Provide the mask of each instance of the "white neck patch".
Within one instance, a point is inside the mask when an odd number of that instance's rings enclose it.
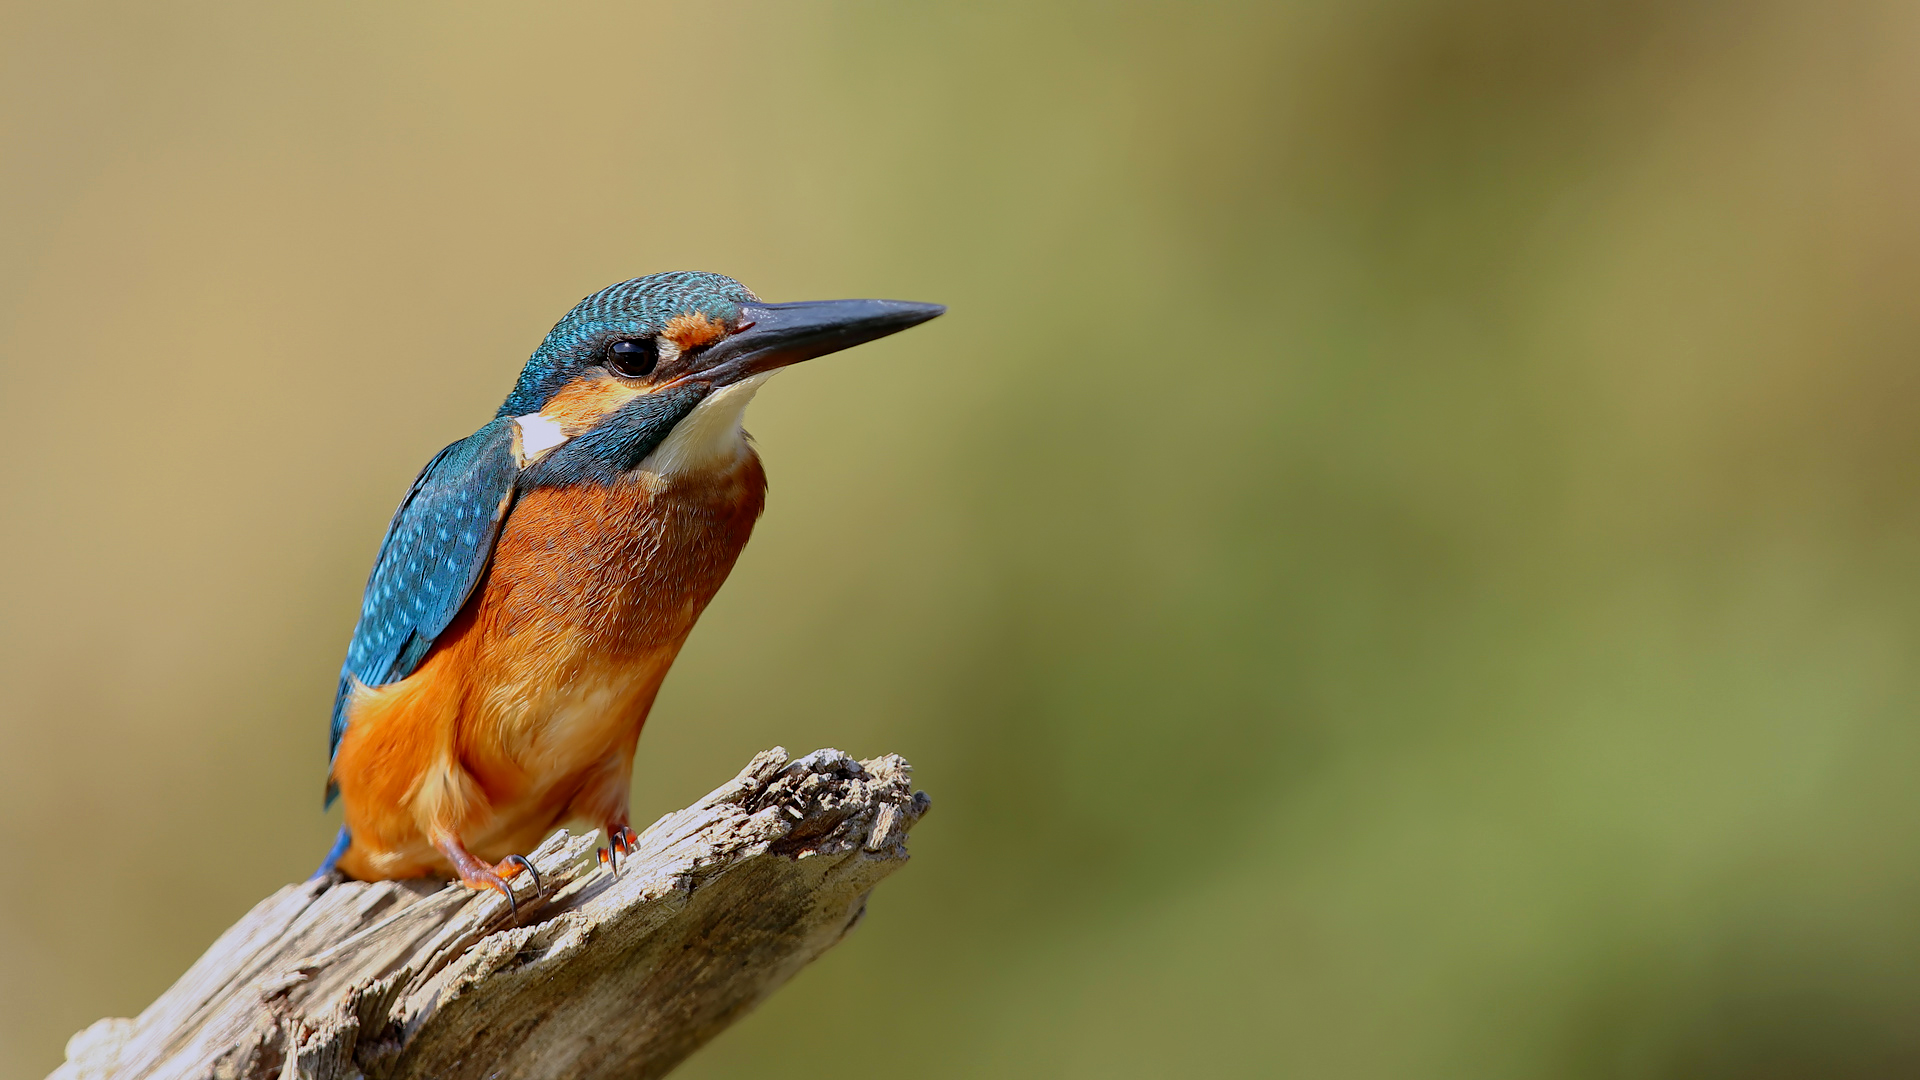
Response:
[[[519,454],[522,466],[532,463],[569,440],[560,423],[536,412],[513,418],[519,430]]]
[[[672,476],[731,467],[749,449],[742,425],[744,411],[759,389],[775,372],[770,371],[753,376],[709,394],[691,413],[677,423],[664,441],[641,462],[639,470],[662,476]]]

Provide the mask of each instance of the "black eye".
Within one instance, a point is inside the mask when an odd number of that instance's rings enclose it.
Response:
[[[614,373],[622,377],[637,378],[649,375],[654,369],[658,359],[657,341],[651,337],[635,340],[616,341],[608,348],[607,366]]]

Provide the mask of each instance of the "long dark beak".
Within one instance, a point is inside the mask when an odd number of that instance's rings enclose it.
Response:
[[[690,377],[727,385],[751,376],[859,345],[923,323],[945,312],[944,305],[888,300],[859,299],[742,305],[739,330],[708,348],[701,370]]]

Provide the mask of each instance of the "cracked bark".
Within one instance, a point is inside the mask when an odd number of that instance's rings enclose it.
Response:
[[[136,1018],[101,1020],[73,1037],[53,1080],[346,1079],[660,1077],[843,937],[862,915],[869,890],[906,860],[906,834],[928,807],[926,794],[911,792],[908,763],[893,754],[860,763],[834,749],[793,760],[779,747],[757,755],[739,775],[698,802],[653,824],[615,877],[592,858],[597,834],[555,833],[531,857],[547,887],[542,901],[522,874],[517,926],[503,897],[425,882],[351,882],[332,877],[284,887],[227,930],[178,982]]]

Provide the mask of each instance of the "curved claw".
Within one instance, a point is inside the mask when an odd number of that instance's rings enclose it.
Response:
[[[637,836],[629,826],[622,824],[608,824],[604,829],[608,839],[607,846],[598,850],[599,861],[611,869],[615,878],[619,878],[619,862],[622,857],[630,856],[637,848]]]
[[[537,870],[525,856],[513,853],[502,860],[502,866],[510,864],[524,868],[531,877],[536,888],[536,897],[544,900],[544,888],[542,880]]]
[[[511,884],[483,864],[479,873],[459,878],[460,883],[472,889],[493,891],[507,899],[509,906],[510,917],[518,924],[518,910],[517,901]]]

